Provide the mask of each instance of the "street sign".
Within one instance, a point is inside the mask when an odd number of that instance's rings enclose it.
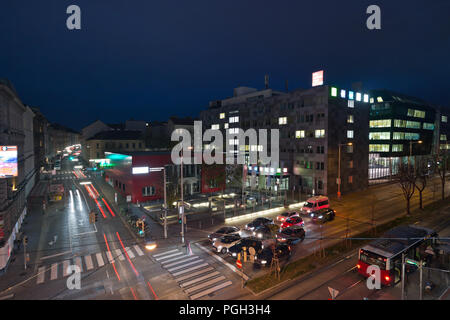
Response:
[[[337,296],[339,293],[339,291],[333,288],[329,287],[328,288],[328,289],[330,293],[332,300],[334,300]]]
[[[417,266],[419,265],[419,262],[418,261],[406,258],[405,259],[405,263]]]
[[[236,265],[240,270],[242,267],[242,262],[239,260],[236,261]]]

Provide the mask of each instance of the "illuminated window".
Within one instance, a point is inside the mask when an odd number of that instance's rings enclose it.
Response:
[[[229,119],[229,123],[235,123],[239,122],[239,116],[233,116],[235,117],[230,117]]]
[[[389,144],[370,144],[369,147],[369,152],[389,152]]]
[[[347,138],[353,138],[354,136],[354,131],[352,130],[347,130]]]
[[[315,138],[324,138],[325,136],[325,130],[323,129],[319,129],[321,130],[315,130]]]
[[[370,99],[370,103],[374,103],[374,98],[372,96]]]
[[[347,123],[354,123],[354,119],[353,115],[348,115],[347,118]]]
[[[361,93],[357,92],[356,95],[356,99],[357,101],[361,101],[362,96]]]
[[[340,96],[341,98],[345,98],[346,96],[346,91],[342,89],[340,92]]]
[[[216,130],[220,129],[220,125],[218,124],[213,124],[211,127],[212,130]]]
[[[367,103],[369,102],[369,98],[368,94],[364,94],[363,99],[364,102]]]
[[[441,117],[441,121],[447,123],[448,121],[448,117],[443,115]]]
[[[420,122],[412,121],[407,121],[406,124],[406,128],[420,129],[421,127]]]
[[[224,126],[225,129],[228,129],[229,128],[229,124],[227,123],[225,123]]]
[[[369,135],[369,139],[372,140],[390,140],[390,132],[370,132]]]
[[[392,152],[402,152],[403,150],[403,145],[401,144],[393,144],[392,147]]]
[[[445,134],[441,134],[440,136],[440,140],[443,141],[447,141],[447,138]]]
[[[393,140],[419,140],[420,136],[418,133],[404,132],[394,132],[393,135]]]
[[[350,108],[354,108],[354,100],[348,100],[348,107]]]
[[[376,128],[391,127],[391,119],[385,119],[381,120],[371,120],[369,124],[370,124],[370,128]]]
[[[411,117],[424,118],[425,118],[425,111],[418,110],[414,109],[408,109],[407,115]]]
[[[434,130],[434,124],[432,123],[423,123],[423,129],[430,130]]]
[[[337,88],[333,87],[331,89],[331,96],[336,97],[337,95]]]
[[[349,91],[348,94],[348,99],[353,100],[354,98],[354,92],[353,91]]]
[[[287,124],[287,117],[279,117],[279,125],[283,125]]]
[[[306,137],[305,136],[305,131],[303,130],[297,130],[295,133],[295,137],[298,139]]]
[[[239,132],[239,128],[230,128],[229,130],[229,134],[238,134]]]
[[[383,100],[381,96],[377,97],[377,102],[383,102]]]
[[[229,139],[229,145],[238,145],[239,140],[237,139]]]
[[[225,117],[225,113],[220,113],[219,117],[220,119],[224,119]]]

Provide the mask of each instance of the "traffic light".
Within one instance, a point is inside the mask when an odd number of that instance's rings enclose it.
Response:
[[[95,222],[99,221],[98,220],[98,212],[95,212],[94,219]]]
[[[24,245],[27,245],[28,241],[28,237],[26,235],[25,237],[24,235],[23,240]]]

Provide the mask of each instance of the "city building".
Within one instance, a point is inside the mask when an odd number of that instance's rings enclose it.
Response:
[[[60,153],[62,153],[65,148],[73,145],[80,144],[81,138],[80,133],[74,130],[64,126],[56,123],[51,123],[48,128],[49,144],[49,153],[50,159]]]
[[[326,85],[318,86],[308,89],[299,89],[284,93],[266,88],[260,91],[246,87],[234,89],[234,97],[210,102],[208,109],[201,112],[200,116],[204,129],[214,129],[221,130],[224,136],[226,129],[230,135],[236,134],[238,129],[280,129],[279,147],[280,155],[280,167],[265,167],[255,163],[247,163],[247,187],[270,190],[295,190],[312,194],[337,194],[339,181],[341,193],[365,189],[368,185],[368,149],[369,95],[365,92]],[[236,140],[230,139],[223,143],[234,145],[236,152],[247,152],[251,150],[263,151],[264,145],[247,145],[239,146]]]

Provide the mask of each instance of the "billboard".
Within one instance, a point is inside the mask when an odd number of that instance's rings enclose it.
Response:
[[[312,75],[312,87],[323,85],[323,81],[324,71],[322,70],[320,71],[314,72]]]
[[[14,177],[18,176],[17,153],[17,146],[0,146],[0,178],[7,178]]]

